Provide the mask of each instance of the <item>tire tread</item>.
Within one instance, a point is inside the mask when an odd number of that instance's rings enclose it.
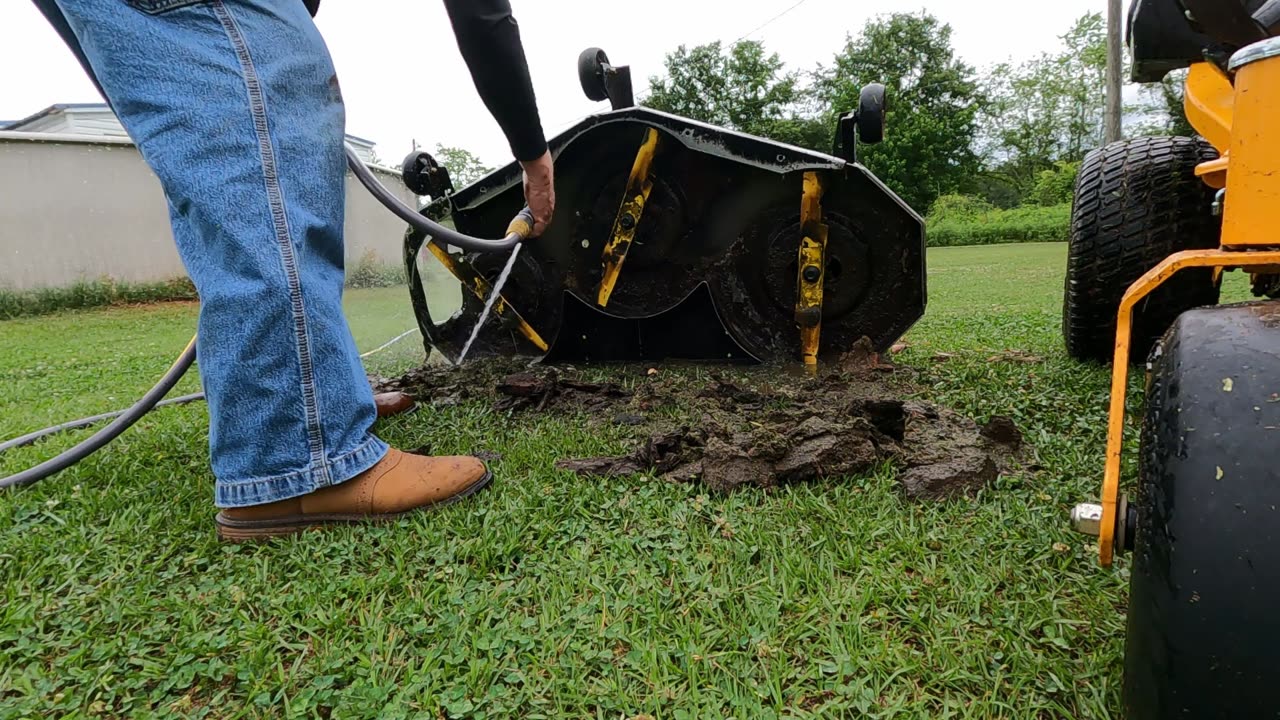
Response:
[[[1146,272],[1176,251],[1218,247],[1220,223],[1210,210],[1215,192],[1194,175],[1194,166],[1217,157],[1216,151],[1203,139],[1183,137],[1148,137],[1114,143],[1091,152],[1082,164],[1076,186],[1072,214],[1063,307],[1063,334],[1068,354],[1079,360],[1106,362],[1112,358],[1118,308],[1125,291]],[[1135,310],[1131,358],[1143,361],[1154,343],[1183,311],[1218,302],[1219,290],[1209,269],[1188,269],[1177,274],[1145,299]]]

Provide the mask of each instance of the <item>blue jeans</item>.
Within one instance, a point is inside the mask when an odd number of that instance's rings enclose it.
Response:
[[[344,106],[331,58],[302,0],[56,0],[111,104],[165,190],[179,253],[200,295],[198,360],[211,418],[210,444],[218,507],[257,505],[298,496],[350,479],[380,461],[389,447],[369,432],[377,416],[372,393],[341,305],[344,280]]]

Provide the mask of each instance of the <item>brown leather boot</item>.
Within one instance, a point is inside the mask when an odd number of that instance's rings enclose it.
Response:
[[[374,399],[378,418],[383,419],[407,413],[417,409],[417,404],[413,397],[401,392],[391,392],[374,395]]]
[[[303,496],[264,505],[224,509],[216,517],[219,536],[225,540],[240,542],[295,534],[314,526],[376,522],[399,518],[413,511],[449,505],[476,493],[490,483],[492,476],[480,460],[470,457],[424,457],[391,449],[385,457],[369,470],[343,483]]]

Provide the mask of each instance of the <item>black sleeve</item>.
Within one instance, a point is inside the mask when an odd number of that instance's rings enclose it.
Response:
[[[507,137],[514,157],[521,161],[533,160],[543,155],[547,148],[518,26],[513,16],[509,0],[444,0],[462,55],[468,66],[479,95]]]

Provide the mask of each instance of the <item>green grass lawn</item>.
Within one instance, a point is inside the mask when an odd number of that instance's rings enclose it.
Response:
[[[769,492],[750,490],[723,497],[647,478],[588,482],[551,468],[556,458],[620,452],[624,436],[561,417],[507,416],[477,404],[423,412],[387,421],[379,433],[402,448],[429,445],[438,452],[497,451],[495,486],[471,502],[383,527],[334,530],[258,547],[224,546],[215,539],[204,405],[159,410],[97,456],[36,487],[0,494],[0,718],[48,716],[583,718],[966,717],[1118,717],[1128,563],[1103,571],[1088,540],[1067,531],[1069,506],[1097,494],[1102,471],[1107,372],[1066,359],[1059,336],[1064,245],[940,248],[930,252],[930,308],[896,359],[919,370],[927,397],[979,416],[1013,416],[1034,448],[1040,472],[1006,477],[974,498],[923,504],[902,499],[891,472]],[[179,304],[59,315],[0,322],[0,439],[129,403],[155,380],[194,329],[196,306]],[[414,325],[404,289],[350,291],[347,306],[361,349],[368,350]],[[369,361],[371,372],[394,372],[422,360],[421,339],[413,336]],[[50,457],[83,433],[0,456],[0,477]]]

